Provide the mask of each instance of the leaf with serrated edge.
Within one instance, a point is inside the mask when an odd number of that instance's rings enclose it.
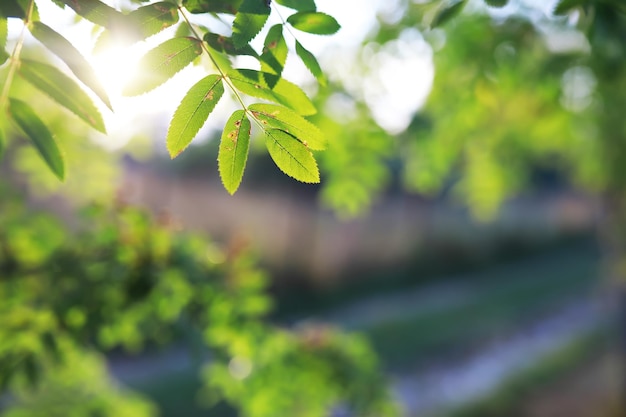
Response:
[[[288,7],[294,9],[298,11],[316,11],[316,6],[314,0],[275,0],[275,2],[283,6]]]
[[[211,48],[219,52],[225,53],[229,55],[247,55],[252,56],[258,58],[258,55],[254,49],[247,43],[243,48],[239,49],[235,48],[234,44],[231,38],[213,33],[207,31],[203,38],[208,44]]]
[[[232,27],[233,32],[232,37],[235,47],[239,49],[243,47],[255,37],[261,30],[265,24],[270,14],[271,8],[267,5],[266,0],[244,0],[235,16]]]
[[[171,157],[174,158],[180,154],[191,142],[207,119],[224,93],[224,89],[221,77],[213,74],[204,78],[191,87],[183,99],[175,112],[169,127],[166,140],[167,149]]]
[[[313,75],[322,86],[326,86],[327,82],[326,78],[315,56],[301,45],[300,42],[296,41],[296,53],[300,58],[306,67]]]
[[[20,68],[20,75],[33,85],[82,119],[94,128],[106,134],[106,131],[102,116],[87,94],[70,78],[56,68],[52,66],[35,61],[23,59]]]
[[[57,144],[49,130],[27,103],[16,99],[11,98],[9,104],[9,112],[12,118],[21,129],[32,142],[39,153],[50,169],[60,180],[64,180],[65,170],[64,161],[60,150]]]
[[[111,109],[111,105],[106,92],[100,83],[94,71],[85,58],[79,53],[71,43],[52,29],[40,22],[31,22],[29,28],[34,37],[47,47],[49,50],[61,58],[79,80],[89,88]]]
[[[146,53],[139,63],[140,73],[138,77],[130,82],[123,90],[124,96],[133,96],[145,93],[163,84],[188,65],[202,53],[201,41],[191,37],[184,37],[182,38],[173,38],[168,40]]]
[[[113,30],[118,24],[123,25],[123,20],[125,19],[125,15],[117,10],[98,0],[60,0],[71,8],[80,16],[96,24]]]
[[[336,33],[341,27],[337,21],[332,16],[319,12],[298,12],[288,17],[287,22],[295,28],[302,31],[309,33],[321,35],[330,35]]]
[[[265,130],[266,146],[273,160],[280,170],[289,176],[299,181],[306,183],[320,183],[319,171],[315,160],[310,150],[296,138],[281,130],[275,129]]]
[[[261,71],[274,74],[278,76],[282,74],[286,61],[288,53],[288,47],[283,35],[282,28],[282,24],[276,24],[270,28],[265,39],[264,44],[263,52],[260,58],[261,62]],[[266,79],[265,81],[270,88],[274,88],[279,79],[278,77],[272,77],[270,80]]]
[[[326,141],[321,131],[314,125],[296,113],[284,107],[271,104],[260,104],[250,104],[249,109],[253,116],[264,125],[273,128],[282,130],[295,137],[311,150],[324,150],[326,147]]]
[[[248,156],[251,124],[244,110],[237,110],[231,116],[226,123],[221,138],[218,156],[218,167],[223,185],[230,194],[233,195],[240,185]]]
[[[278,78],[276,75],[253,70],[241,69],[228,72],[228,76],[236,88],[245,94],[277,103],[285,105],[301,115],[308,116],[316,113],[317,111],[313,103],[299,87],[292,83],[282,78],[278,79],[274,88],[270,89],[265,81],[273,77]]]

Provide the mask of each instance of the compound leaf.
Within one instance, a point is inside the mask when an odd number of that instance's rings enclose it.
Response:
[[[21,129],[32,142],[39,153],[52,172],[61,180],[64,180],[65,170],[64,161],[60,150],[57,144],[49,130],[27,103],[20,100],[11,98],[9,104],[9,112],[12,118]]]
[[[299,181],[306,183],[319,183],[320,179],[318,167],[316,162],[310,150],[301,142],[291,135],[281,130],[275,129],[267,129],[265,132],[265,144],[273,160],[280,170],[289,176]]]
[[[181,38],[173,38],[168,40],[146,53],[139,63],[140,73],[138,77],[127,85],[123,90],[123,94],[127,96],[133,96],[145,93],[159,86],[171,78],[189,64],[202,53],[201,41],[191,37],[183,37]]]
[[[74,81],[55,67],[40,62],[23,59],[20,68],[20,75],[33,85],[82,119],[94,128],[106,134],[106,131],[103,120],[98,110],[89,97]]]
[[[248,156],[250,136],[250,122],[244,110],[237,110],[231,116],[226,123],[221,138],[218,156],[218,167],[223,185],[230,194],[233,195],[240,185]]]
[[[77,78],[89,88],[111,109],[111,105],[108,96],[106,92],[100,83],[94,71],[87,61],[73,45],[63,37],[45,24],[35,21],[30,24],[29,28],[34,37],[47,47],[51,51],[64,61]]]
[[[221,77],[213,74],[204,78],[191,87],[183,99],[175,112],[169,127],[166,142],[167,148],[170,155],[173,159],[177,156],[189,145],[209,116],[224,93],[224,89]]]
[[[321,131],[314,125],[296,113],[284,107],[271,104],[253,104],[248,107],[255,118],[256,118],[264,125],[273,128],[282,130],[299,139],[304,145],[313,150],[323,150],[326,146],[326,141]]]

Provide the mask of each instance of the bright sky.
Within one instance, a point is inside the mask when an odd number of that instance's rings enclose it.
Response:
[[[302,44],[319,57],[323,68],[331,78],[343,80],[351,93],[367,102],[377,122],[392,133],[402,131],[409,123],[412,115],[423,103],[431,86],[433,73],[430,49],[417,33],[389,44],[386,48],[368,53],[366,75],[355,61],[356,52],[363,38],[375,24],[378,12],[391,17],[397,12],[397,0],[370,0],[365,8],[363,0],[317,0],[318,9],[337,18],[343,28],[334,36],[316,36],[292,30]],[[74,13],[68,8],[64,12],[49,0],[37,0],[42,21],[67,37],[91,62],[109,93],[114,109],[113,113],[101,106],[109,134],[107,137],[94,133],[94,138],[112,149],[121,146],[135,135],[148,132],[164,143],[165,131],[172,115],[185,93],[193,84],[206,75],[206,69],[200,66],[190,66],[162,86],[143,96],[128,98],[121,96],[120,91],[132,74],[132,68],[145,52],[171,36],[173,28],[125,50],[118,50],[98,56],[92,54],[95,37],[92,25],[85,21],[75,24]],[[221,130],[226,119],[237,105],[225,95],[196,140],[207,137],[210,130]],[[314,84],[312,77],[293,53],[288,61],[284,76],[293,82],[310,86]],[[277,6],[282,15],[287,16],[291,10]],[[255,46],[262,45],[263,33],[255,39]],[[270,25],[280,21],[273,12]],[[113,6],[118,5],[118,0],[103,0]],[[288,45],[293,45],[293,39],[287,34]],[[13,26],[11,33],[16,35],[19,28]],[[252,64],[242,60],[241,66]]]

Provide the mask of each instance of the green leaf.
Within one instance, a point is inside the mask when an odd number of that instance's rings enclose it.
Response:
[[[330,35],[335,33],[340,29],[340,25],[332,16],[319,12],[298,12],[288,17],[287,22],[297,29],[309,33],[324,35]]]
[[[241,5],[242,0],[183,0],[182,4],[190,13],[222,13],[235,14]]]
[[[287,175],[299,181],[306,183],[320,183],[319,171],[315,160],[310,150],[301,142],[289,134],[281,130],[275,129],[269,129],[265,131],[265,139],[266,146],[273,160],[281,171]]]
[[[129,45],[138,41],[146,39],[177,23],[179,19],[178,9],[175,4],[167,2],[160,2],[144,6],[132,11],[121,20],[113,29],[104,31],[99,37],[94,50],[99,51],[114,43],[125,45]]]
[[[64,161],[60,150],[51,133],[28,104],[20,100],[10,98],[9,106],[9,113],[15,122],[32,142],[39,153],[50,169],[60,180],[64,180],[65,170]]]
[[[300,58],[306,67],[313,75],[322,86],[326,86],[327,82],[326,78],[315,56],[301,45],[300,42],[296,41],[296,53]]]
[[[26,13],[19,3],[15,0],[0,0],[0,16],[6,18],[13,17],[23,19],[26,17]]]
[[[584,5],[588,3],[588,0],[560,0],[554,10],[554,15],[565,15],[570,11],[576,8]]]
[[[252,56],[258,58],[257,52],[248,44],[245,45],[241,48],[235,48],[232,38],[224,36],[209,32],[204,35],[204,39],[208,44],[211,48],[219,52],[234,56],[241,55],[245,55]]]
[[[242,92],[251,96],[263,99],[287,106],[296,112],[301,115],[311,115],[316,113],[316,109],[312,102],[300,88],[294,84],[282,78],[278,79],[277,75],[252,70],[242,69],[231,71],[228,75],[235,87]],[[277,79],[274,89],[270,89],[265,80],[272,80],[272,76]]]
[[[174,158],[180,154],[191,142],[206,121],[209,115],[214,108],[224,93],[224,89],[221,77],[213,74],[204,78],[197,83],[188,91],[175,112],[169,127],[166,142],[167,148],[171,157]]]
[[[71,43],[52,29],[40,22],[31,22],[29,27],[32,34],[52,52],[62,59],[79,80],[94,92],[110,109],[112,108],[106,92],[100,83],[94,71],[87,61],[76,49]]]
[[[485,0],[485,4],[486,2],[487,6],[497,8],[501,8],[507,5],[508,4],[508,0]]]
[[[260,58],[261,62],[261,71],[281,76],[288,54],[288,47],[283,35],[282,24],[278,24],[273,26],[268,32],[264,44],[263,52]],[[270,80],[265,80],[270,88],[274,88],[275,84],[279,79],[273,76]]]
[[[189,64],[202,53],[201,41],[191,37],[185,37],[183,38],[173,38],[168,40],[146,53],[139,63],[140,73],[139,77],[128,84],[123,91],[123,94],[127,96],[133,96],[145,93],[159,86],[171,78]]]
[[[451,19],[458,15],[462,10],[466,4],[466,0],[461,0],[454,3],[449,4],[438,11],[438,12],[433,19],[430,26],[432,28],[438,27],[444,24]]]
[[[251,124],[243,110],[238,110],[233,113],[226,123],[221,138],[218,156],[218,167],[223,185],[230,194],[234,194],[240,185],[248,156]]]
[[[8,33],[8,24],[6,18],[0,17],[0,65],[3,65],[9,57],[9,55],[6,51],[6,45]]]
[[[326,141],[321,131],[314,125],[296,113],[284,107],[271,104],[253,104],[248,107],[255,118],[257,118],[263,125],[282,130],[299,139],[304,145],[313,150],[322,150],[326,148]]]
[[[250,42],[261,30],[265,24],[270,14],[271,10],[265,0],[244,0],[236,15],[232,27],[233,31],[232,38],[236,48],[241,48]]]
[[[78,15],[83,17],[91,22],[109,29],[114,29],[119,26],[123,27],[126,15],[98,0],[60,0],[65,4],[74,10]]]
[[[298,11],[316,11],[316,6],[314,0],[275,0],[275,2],[286,7],[294,9]]]
[[[55,67],[42,63],[25,59],[22,59],[20,70],[20,75],[33,85],[45,93],[99,131],[106,133],[104,123],[98,110],[89,97],[74,81]]]

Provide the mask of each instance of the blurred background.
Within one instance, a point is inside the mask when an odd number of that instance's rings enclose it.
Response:
[[[112,96],[115,114],[105,113],[109,137],[95,134],[19,79],[10,94],[32,100],[64,148],[68,167],[67,182],[59,183],[16,129],[1,121],[9,136],[0,175],[0,416],[363,416],[367,415],[588,417],[621,416],[625,413],[624,287],[626,126],[626,13],[620,1],[565,1],[560,3],[527,0],[450,2],[318,0],[318,9],[336,17],[343,27],[338,35],[320,40],[298,32],[295,36],[318,56],[329,82],[321,88],[297,61],[288,60],[286,77],[303,86],[321,111],[311,118],[327,135],[329,150],[316,154],[323,175],[321,185],[304,185],[280,173],[257,139],[253,144],[241,188],[232,197],[223,189],[215,164],[221,130],[233,103],[223,102],[191,147],[172,162],[163,146],[167,124],[184,93],[206,70],[204,61],[184,71],[168,85],[137,100]],[[107,87],[114,90],[128,71],[129,57],[115,65],[91,52],[97,34],[89,24],[43,0],[37,1],[42,19],[73,40],[101,74],[117,71]],[[27,40],[24,55],[53,60],[34,40]],[[9,46],[21,27],[9,19]],[[136,7],[128,2],[106,2],[120,8]],[[6,79],[7,66],[0,67],[0,79]]]

